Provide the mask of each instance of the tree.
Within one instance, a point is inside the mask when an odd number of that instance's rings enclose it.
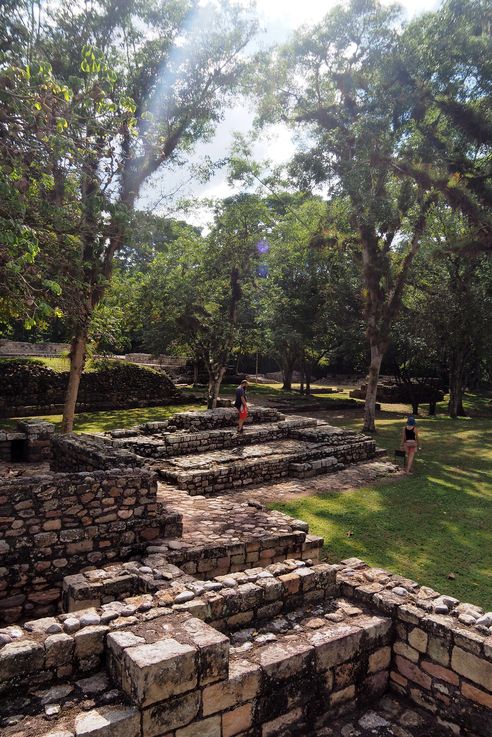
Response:
[[[405,178],[410,176],[426,191],[439,192],[453,210],[460,212],[468,219],[468,232],[464,243],[457,239],[453,248],[471,253],[491,250],[492,236],[491,206],[492,202],[492,116],[491,112],[492,74],[491,62],[492,54],[491,14],[490,5],[486,0],[446,0],[435,13],[428,13],[414,20],[402,33],[400,53],[395,69],[408,109],[408,117],[423,146],[403,149],[397,160],[387,161],[397,175]]]
[[[176,350],[190,353],[194,359],[203,361],[209,375],[208,404],[210,408],[215,407],[230,354],[239,340],[246,316],[246,327],[251,313],[250,306],[255,288],[255,267],[258,257],[257,245],[264,236],[268,220],[268,213],[265,206],[256,196],[244,194],[231,198],[216,206],[214,222],[209,234],[205,237],[190,233],[171,243],[166,253],[159,254],[152,263],[144,287],[146,312],[150,317],[144,339],[157,350]]]
[[[175,0],[165,3],[150,0],[115,3],[110,0],[102,0],[97,5],[71,6],[64,4],[47,11],[51,14],[40,18],[38,39],[32,53],[41,60],[49,59],[56,80],[70,84],[69,108],[62,124],[73,144],[70,157],[51,152],[56,179],[62,191],[68,181],[75,181],[81,211],[79,265],[80,300],[74,317],[70,375],[64,410],[63,432],[72,430],[77,393],[84,362],[91,319],[111,277],[114,256],[123,245],[129,220],[142,187],[167,163],[177,164],[196,141],[209,136],[234,92],[244,65],[243,50],[255,32],[255,22],[238,6],[225,3],[203,7],[191,0]]]
[[[321,198],[304,196],[300,202],[298,195],[291,195],[289,208],[281,208],[270,237],[271,246],[264,257],[266,269],[261,291],[262,296],[259,320],[267,330],[272,352],[282,369],[285,390],[291,390],[293,370],[296,364],[301,369],[301,384],[309,394],[313,369],[321,360],[329,358],[343,340],[343,333],[350,328],[354,318],[358,323],[358,286],[351,251],[341,248],[333,231],[325,229],[327,205]],[[278,198],[285,202],[288,193],[281,193]],[[270,205],[278,208],[278,201]]]
[[[465,253],[456,248],[456,243],[464,244],[475,237],[474,229],[470,227],[465,217],[453,212],[450,207],[441,203],[430,219],[428,230],[420,253],[414,265],[412,279],[404,299],[404,309],[399,329],[405,336],[399,339],[400,356],[404,355],[401,344],[406,344],[415,361],[427,369],[427,374],[444,369],[447,374],[449,389],[449,416],[455,418],[465,414],[463,406],[463,394],[469,378],[490,355],[489,337],[492,329],[492,263],[486,255]]]
[[[366,329],[371,355],[365,409],[364,430],[374,432],[377,384],[382,360],[388,345],[391,325],[399,310],[404,285],[412,262],[418,249],[433,195],[426,196],[410,178],[402,179],[396,176],[388,161],[395,161],[403,148],[415,145],[408,125],[407,111],[394,70],[399,38],[398,11],[393,7],[384,7],[374,0],[354,0],[347,6],[337,6],[319,25],[297,34],[293,43],[275,52],[262,81],[260,115],[263,121],[284,120],[294,127],[302,126],[308,134],[306,148],[295,157],[292,170],[306,189],[321,184],[329,187],[331,195],[343,196],[349,209],[349,223],[361,249]]]
[[[70,156],[70,143],[64,131],[66,122],[65,116],[71,93],[70,88],[54,79],[50,65],[45,63],[17,65],[17,51],[28,36],[28,31],[20,22],[12,7],[12,15],[2,15],[0,21],[0,136],[0,326],[8,329],[14,321],[22,321],[25,329],[30,330],[35,326],[44,327],[50,318],[60,314],[62,288],[70,284],[70,265],[76,251],[76,230],[79,211],[71,181],[67,183],[64,209],[60,208],[60,194],[53,172],[53,150],[61,157]],[[10,34],[11,45],[6,44]]]

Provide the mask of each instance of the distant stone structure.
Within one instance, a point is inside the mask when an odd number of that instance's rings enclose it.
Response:
[[[445,392],[438,386],[439,382],[431,380],[424,382],[416,381],[397,383],[390,381],[378,383],[377,390],[377,401],[387,403],[407,403],[412,405],[412,411],[417,415],[420,404],[429,403],[429,414],[435,414],[436,406],[437,402],[444,401]],[[352,390],[348,396],[358,399],[365,399],[367,390],[367,383],[362,383],[359,389]]]
[[[77,403],[77,411],[103,410],[162,405],[180,401],[181,393],[166,374],[130,364],[116,363],[101,370],[82,374]],[[56,372],[45,366],[30,362],[0,361],[0,416],[24,416],[44,414],[55,414],[62,411],[69,372]]]
[[[58,343],[34,343],[5,340],[0,340],[0,357],[57,357],[68,354],[70,348],[70,344]]]

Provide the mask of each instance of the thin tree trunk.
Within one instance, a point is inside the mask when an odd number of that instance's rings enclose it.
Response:
[[[313,363],[309,360],[305,365],[305,392],[307,396],[311,396],[311,385],[312,369]]]
[[[289,365],[284,367],[282,371],[283,375],[283,383],[282,390],[287,391],[292,391],[292,384],[293,366]]]
[[[73,431],[76,404],[81,377],[85,363],[88,334],[87,328],[82,328],[77,333],[73,339],[71,347],[70,358],[70,369],[68,385],[66,392],[63,412],[62,433],[69,433]]]
[[[377,392],[377,387],[382,359],[383,357],[383,352],[378,344],[373,344],[371,347],[371,359],[368,377],[365,404],[365,410],[363,431],[368,432],[375,432],[375,419]]]
[[[209,370],[209,387],[207,403],[207,409],[215,409],[217,405],[217,400],[219,396],[220,388],[223,377],[225,373],[225,367],[221,367],[218,372]]]
[[[193,365],[193,387],[196,387],[198,384],[199,373],[199,369],[198,362],[194,362]]]
[[[450,392],[448,408],[449,416],[454,419],[460,416],[465,416],[463,405],[463,370],[460,364],[461,362],[457,361],[458,366],[456,364],[450,369],[449,378],[449,390]]]

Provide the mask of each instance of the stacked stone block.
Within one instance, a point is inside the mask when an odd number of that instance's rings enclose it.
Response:
[[[492,734],[492,612],[485,613],[474,605],[463,603],[452,597],[443,596],[429,588],[382,570],[369,568],[356,559],[351,559],[338,574],[342,592],[354,599],[375,606],[393,619],[395,626],[390,677],[390,688],[406,696],[419,706],[435,714],[437,724],[453,735],[460,735],[464,729],[482,737]]]
[[[60,600],[63,577],[84,567],[116,560],[122,560],[144,550],[149,541],[163,535],[174,536],[181,534],[181,518],[176,513],[168,514],[156,500],[157,487],[155,473],[139,470],[114,470],[80,474],[57,474],[53,476],[23,477],[0,482],[0,551],[2,555],[2,566],[0,570],[0,620],[15,621],[22,616],[39,615],[55,612]]]
[[[168,588],[55,618],[38,620],[0,631],[0,687],[6,699],[12,688],[28,687],[42,672],[44,682],[72,679],[94,672],[106,661],[113,683],[116,703],[87,712],[72,710],[62,726],[69,736],[83,737],[197,737],[274,737],[302,735],[327,729],[340,715],[379,698],[388,688],[397,690],[434,715],[436,728],[449,735],[490,736],[492,711],[490,707],[492,655],[489,617],[472,605],[464,605],[410,581],[352,559],[339,566],[307,566],[298,560],[215,579],[211,588],[194,592],[192,578],[183,574],[169,579]],[[37,733],[57,732],[56,723]],[[462,620],[471,616],[474,623],[465,624]],[[447,606],[447,614],[435,613]]]
[[[17,429],[14,431],[0,431],[0,460],[7,462],[14,461],[14,456],[12,444],[16,442],[21,444],[21,449],[20,458],[16,458],[16,460],[33,463],[39,463],[50,460],[51,456],[51,442],[54,436],[55,428],[52,423],[35,420],[26,420],[17,423]]]
[[[144,461],[133,453],[126,450],[115,448],[105,439],[101,437],[84,435],[75,435],[55,436],[52,441],[52,454],[51,469],[58,472],[71,471],[77,472],[86,471],[106,470],[126,467],[138,468],[144,466]]]

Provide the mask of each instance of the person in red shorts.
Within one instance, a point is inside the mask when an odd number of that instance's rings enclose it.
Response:
[[[236,396],[234,404],[239,413],[238,429],[238,433],[243,433],[243,426],[248,416],[247,398],[246,391],[248,384],[247,380],[243,380],[237,388],[236,391]]]

